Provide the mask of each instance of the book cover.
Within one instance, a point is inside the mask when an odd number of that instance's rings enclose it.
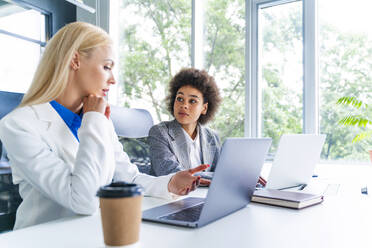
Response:
[[[256,190],[253,195],[251,201],[261,203],[279,206],[287,207],[291,208],[300,209],[320,203],[324,200],[322,195],[317,195],[306,193],[279,190],[271,189],[263,189],[261,190]]]

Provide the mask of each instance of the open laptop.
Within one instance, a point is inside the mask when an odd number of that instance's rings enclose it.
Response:
[[[222,147],[221,154],[214,173],[213,180],[209,188],[208,193],[206,198],[189,197],[181,200],[143,211],[142,220],[164,223],[189,227],[200,227],[234,212],[244,207],[249,203],[257,182],[266,155],[271,144],[271,139],[267,138],[256,139],[246,138],[227,138]]]
[[[266,188],[277,189],[282,189],[301,185],[305,185],[310,181],[316,164],[318,163],[323,145],[325,141],[326,135],[304,134],[286,134],[281,137],[278,147],[267,182]]]

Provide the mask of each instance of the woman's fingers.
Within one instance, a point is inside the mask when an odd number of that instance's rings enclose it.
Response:
[[[190,191],[189,188],[185,188],[180,190],[179,189],[178,195],[187,195],[189,192]]]
[[[105,113],[106,118],[109,119],[110,117],[111,112],[110,105],[107,104],[106,108]]]
[[[197,179],[192,182],[192,185],[190,191],[194,191],[197,187],[199,183],[200,178],[198,177]]]
[[[260,184],[263,186],[265,186],[267,182],[267,181],[260,176],[258,182]]]
[[[203,179],[199,176],[193,176],[192,174],[205,169],[209,167],[209,165],[201,165],[197,167],[196,168],[184,171],[181,171],[175,174],[170,180],[168,184],[168,190],[173,193],[180,195],[185,195],[194,190],[201,184],[208,185],[210,184],[210,180]]]
[[[211,181],[211,180],[201,178],[200,180],[200,184],[203,185],[208,186],[206,185],[210,185]]]
[[[198,172],[200,172],[208,168],[209,167],[211,166],[207,164],[203,164],[201,165],[200,165],[192,169],[189,169],[188,172],[193,175],[194,174]]]
[[[200,183],[201,178],[200,175],[196,181],[196,186],[197,188],[200,184]]]
[[[103,114],[106,114],[107,107],[108,105],[106,101],[103,97],[97,96],[90,94],[90,95],[84,98],[83,101],[83,112],[86,113],[92,111],[99,112]]]

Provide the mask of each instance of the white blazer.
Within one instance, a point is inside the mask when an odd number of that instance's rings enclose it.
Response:
[[[88,112],[84,114],[81,126],[78,131],[79,143],[62,119],[49,103],[18,108],[3,118],[0,123],[0,138],[8,152],[14,184],[19,184],[19,191],[23,201],[17,210],[16,221],[14,229],[17,229],[77,214],[89,215],[94,213],[98,208],[98,199],[95,195],[100,186],[110,183],[112,179],[138,183],[144,187],[146,195],[168,198],[172,198],[167,186],[172,175],[161,177],[154,177],[140,173],[135,165],[131,164],[117,137],[111,120],[107,119],[103,114],[96,112]]]

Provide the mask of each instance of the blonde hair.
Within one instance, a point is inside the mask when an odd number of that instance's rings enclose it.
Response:
[[[83,56],[89,57],[94,48],[111,44],[112,42],[108,34],[102,29],[96,26],[82,22],[74,22],[65,26],[56,33],[48,43],[36,71],[30,87],[24,96],[19,107],[44,103],[45,103],[55,99],[61,95],[67,86],[71,61],[76,51]]]

